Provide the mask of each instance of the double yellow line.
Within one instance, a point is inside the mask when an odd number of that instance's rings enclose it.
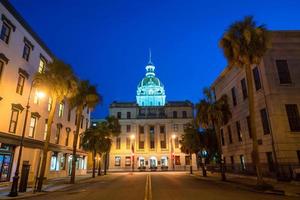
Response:
[[[152,190],[151,179],[151,175],[149,174],[147,174],[146,182],[145,191],[145,195],[144,200],[152,200]]]

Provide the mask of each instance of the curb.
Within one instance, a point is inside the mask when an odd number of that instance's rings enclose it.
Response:
[[[282,196],[300,197],[300,194],[296,193],[290,193],[286,192],[283,190],[274,189],[272,190],[267,190],[263,191],[255,189],[252,186],[228,180],[226,181],[217,180],[207,179],[204,177],[200,177],[194,174],[193,174],[189,176],[192,176],[200,180],[205,181],[216,182],[220,183],[224,183],[228,185],[233,185],[245,190],[251,191],[253,192],[266,194]]]

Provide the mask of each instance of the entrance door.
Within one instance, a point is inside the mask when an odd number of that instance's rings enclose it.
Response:
[[[150,160],[150,168],[156,168],[157,166],[157,159],[155,157],[151,157]]]
[[[72,155],[69,155],[68,160],[68,175],[70,176],[72,172]]]

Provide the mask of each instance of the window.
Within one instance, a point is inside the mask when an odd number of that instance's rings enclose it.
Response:
[[[227,127],[227,129],[229,138],[229,142],[231,145],[233,141],[232,138],[231,128],[229,124]]]
[[[275,170],[274,162],[273,159],[272,152],[266,152],[266,154],[269,170],[270,172],[274,172]]]
[[[138,137],[139,141],[139,149],[144,149],[144,140],[145,142],[144,128],[143,126],[139,126],[139,139]]]
[[[58,171],[59,169],[58,154],[59,153],[53,152],[51,157],[50,168],[51,171]]]
[[[58,144],[59,144],[60,135],[62,126],[61,124],[57,124],[57,128],[55,138],[55,143]]]
[[[117,114],[117,118],[120,119],[121,119],[121,112],[118,112]]]
[[[173,131],[176,132],[178,131],[178,124],[173,124]]]
[[[234,106],[238,105],[237,104],[236,93],[235,92],[235,88],[234,86],[231,90],[232,97],[233,105]]]
[[[179,138],[177,137],[176,136],[174,141],[175,143],[175,148],[179,148]]]
[[[126,125],[126,132],[131,132],[131,125]]]
[[[72,111],[70,107],[68,110],[68,114],[67,119],[69,123],[71,118],[71,113]]]
[[[160,126],[160,142],[161,148],[166,148],[166,139],[165,126]]]
[[[300,150],[297,150],[297,155],[298,161],[300,164]]]
[[[280,84],[288,84],[292,83],[291,79],[288,65],[287,60],[276,60],[276,65],[279,78]]]
[[[121,164],[121,157],[120,156],[116,156],[115,159],[115,166],[120,166]]]
[[[221,134],[221,143],[224,147],[225,144],[225,141],[223,129],[220,130]]]
[[[46,63],[47,63],[45,59],[41,56],[40,58],[38,70],[39,73],[43,73],[46,67]]]
[[[249,138],[252,138],[251,125],[250,120],[250,116],[247,116],[246,121],[247,119],[247,124],[248,130]]]
[[[182,118],[187,118],[187,112],[186,111],[182,111]]]
[[[150,138],[150,149],[154,149],[155,147],[155,137],[154,126],[150,126],[149,132]]]
[[[130,119],[131,117],[131,112],[127,112],[127,119]]]
[[[10,133],[14,133],[16,132],[17,124],[18,120],[19,110],[13,108],[12,110],[10,122],[9,131]]]
[[[46,140],[48,128],[48,119],[45,120],[44,134],[44,140]]]
[[[245,159],[244,155],[240,155],[240,165],[241,171],[245,171],[246,170]]]
[[[59,104],[58,116],[61,117],[63,116],[64,108],[64,103],[63,102]]]
[[[131,157],[130,156],[126,156],[125,159],[125,166],[131,166]]]
[[[116,149],[120,149],[121,147],[121,139],[122,138],[118,137],[116,139]]]
[[[65,155],[61,155],[60,160],[60,168],[61,170],[65,170],[66,162],[66,160],[67,154],[63,154]]]
[[[185,156],[185,165],[190,165],[190,156]]]
[[[30,120],[29,132],[28,136],[30,137],[34,137],[35,131],[36,130],[36,126],[37,118],[32,116]]]
[[[0,81],[1,79],[4,66],[4,63],[1,59],[0,62]]]
[[[262,123],[263,127],[264,134],[270,134],[270,130],[268,116],[267,111],[265,108],[260,110],[261,118]]]
[[[247,99],[248,95],[246,83],[246,81],[244,77],[241,81],[241,85],[243,97],[243,99]]]
[[[30,52],[31,52],[31,48],[29,44],[25,43],[24,42],[23,53],[22,57],[27,61],[29,60]]]
[[[17,85],[16,92],[17,93],[21,95],[23,94],[24,84],[25,80],[25,76],[21,74],[19,74]]]
[[[173,118],[177,118],[177,111],[173,111]]]
[[[181,165],[180,160],[180,156],[175,156],[175,165]]]
[[[11,31],[11,27],[7,24],[4,22],[3,22],[1,31],[0,38],[2,40],[6,43],[8,44],[10,36]]]
[[[242,140],[242,136],[240,123],[238,120],[236,123],[236,127],[238,139],[241,143]]]
[[[68,146],[69,144],[69,138],[71,130],[71,129],[67,127],[66,130],[66,135],[65,146]]]
[[[85,130],[87,130],[89,126],[89,120],[90,119],[86,118],[86,125]]]
[[[75,127],[77,124],[78,116],[76,112],[75,115]]]
[[[139,126],[139,133],[144,133],[144,127],[143,126]]]
[[[82,114],[81,118],[81,122],[80,127],[82,130],[84,121],[84,116]]]
[[[298,109],[297,104],[286,104],[285,106],[288,119],[289,123],[290,129],[292,132],[299,132],[300,130],[300,118]]]
[[[48,105],[47,110],[50,111],[52,107],[52,98],[50,96],[48,100]]]
[[[126,137],[126,149],[130,149],[131,140],[130,137]]]
[[[259,72],[258,67],[255,67],[253,70],[253,74],[255,86],[256,90],[262,89],[261,88],[261,84]]]

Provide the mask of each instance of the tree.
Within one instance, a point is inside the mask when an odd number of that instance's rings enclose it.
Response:
[[[188,154],[189,154],[190,164],[190,174],[194,173],[193,172],[192,165],[192,154],[196,154],[197,155],[200,150],[200,136],[198,130],[198,128],[192,123],[188,123],[187,125],[186,123],[186,128],[184,129],[184,133],[181,137],[180,143],[181,145],[180,150],[181,148],[181,152]]]
[[[200,101],[196,106],[197,111],[196,118],[197,124],[201,127],[207,129],[209,128],[214,130],[216,134],[217,142],[220,167],[222,180],[225,181],[226,179],[224,165],[223,167],[222,148],[221,142],[220,127],[225,124],[226,124],[231,116],[231,112],[228,104],[227,95],[222,95],[217,101],[215,98],[214,91],[210,88],[205,88],[203,91],[204,95],[204,99],[200,100]]]
[[[248,89],[248,105],[249,109],[250,125],[252,133],[253,146],[252,155],[252,160],[256,167],[257,177],[257,181],[258,185],[259,185],[264,183],[263,179],[258,150],[258,146],[256,128],[255,111],[254,102],[254,98],[253,81],[251,71],[253,65],[259,65],[262,59],[270,45],[270,37],[269,33],[264,25],[257,25],[252,16],[246,16],[242,21],[238,21],[232,24],[229,28],[224,34],[220,41],[219,45],[223,50],[224,55],[228,62],[228,68],[238,67],[245,70],[246,74],[246,78]]]
[[[71,108],[75,108],[76,110],[76,130],[74,135],[73,144],[73,152],[72,167],[70,183],[73,184],[75,183],[76,163],[77,157],[76,153],[77,149],[78,138],[81,124],[81,122],[82,114],[85,108],[89,109],[93,109],[96,105],[102,101],[102,99],[101,95],[97,92],[97,88],[89,83],[89,81],[85,80],[83,81],[78,81],[77,92],[73,97],[69,99],[69,103]]]
[[[38,182],[37,191],[41,192],[45,173],[47,160],[47,156],[51,134],[53,120],[56,109],[57,103],[61,103],[65,98],[69,98],[76,93],[77,88],[76,85],[76,78],[72,70],[71,66],[66,64],[62,61],[55,59],[52,63],[48,64],[45,69],[42,73],[37,73],[35,76],[36,81],[36,85],[48,94],[51,99],[51,107],[48,118],[47,125],[48,128],[47,131],[43,149],[43,155],[41,165],[39,178]]]
[[[82,144],[83,149],[86,151],[92,152],[93,164],[92,177],[95,178],[95,168],[96,163],[95,158],[97,154],[97,152],[100,146],[100,134],[96,127],[92,127],[88,129],[83,133]]]
[[[108,138],[117,137],[120,135],[121,131],[121,126],[119,122],[118,118],[117,118],[113,116],[110,116],[106,118],[106,120],[102,123],[106,124],[103,126],[107,127],[108,131]],[[104,175],[106,175],[108,164],[108,158],[111,146],[111,144],[107,146],[106,147],[104,153],[105,154],[104,159]]]

